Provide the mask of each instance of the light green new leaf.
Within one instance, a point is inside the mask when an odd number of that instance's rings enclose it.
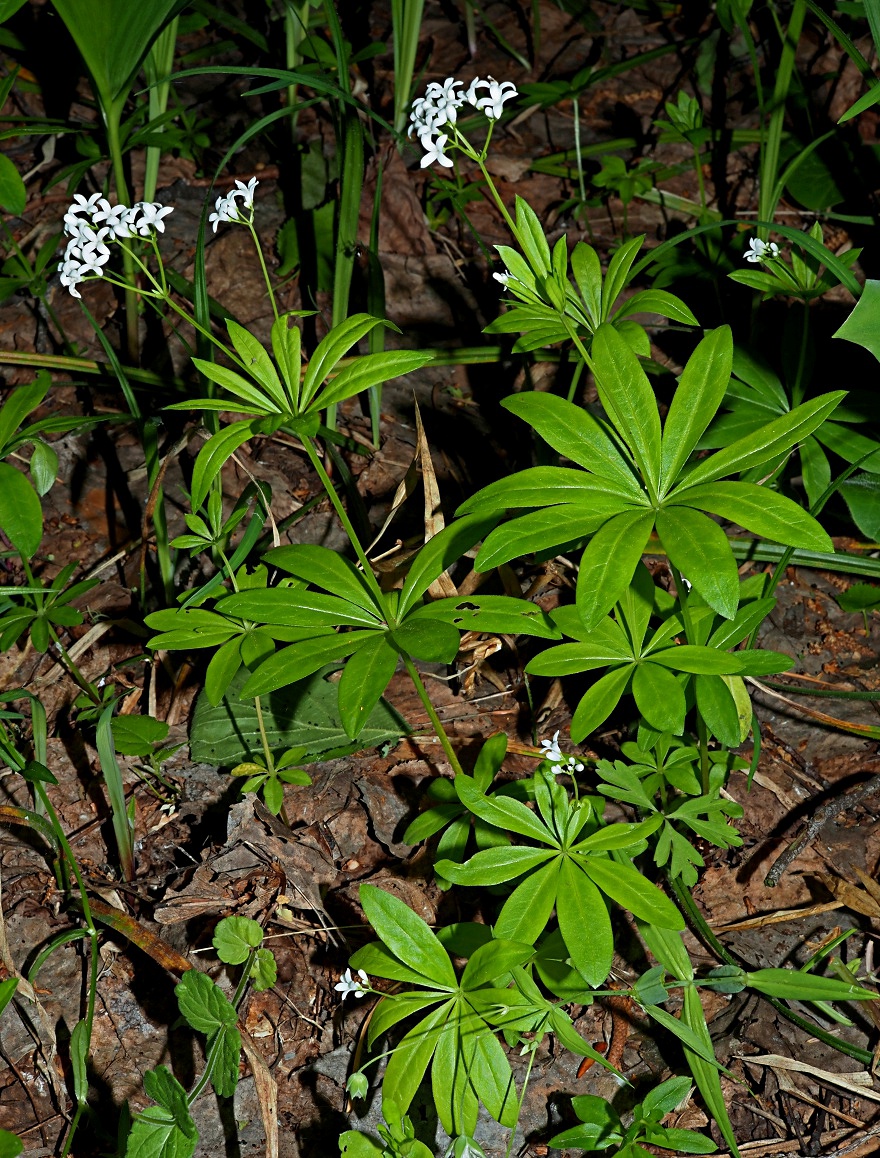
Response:
[[[592,414],[568,401],[553,394],[532,391],[519,394],[506,399],[501,403],[505,408],[522,419],[559,454],[571,460],[592,473],[616,482],[632,495],[634,501],[644,502],[644,493],[631,467],[623,456],[612,438]]]
[[[668,491],[719,408],[730,380],[733,357],[733,346],[730,327],[722,326],[704,337],[688,361],[681,376],[664,425],[661,450],[661,490]]]
[[[606,411],[612,419],[618,432],[627,443],[650,491],[656,494],[659,488],[661,432],[659,415],[654,392],[636,356],[624,338],[610,324],[603,324],[596,332],[592,349],[596,383],[600,398]]]
[[[0,527],[17,550],[29,560],[35,555],[41,542],[43,531],[42,513],[40,501],[34,489],[24,475],[9,464],[0,462]]]
[[[557,915],[562,936],[574,967],[594,987],[601,985],[610,972],[613,956],[613,935],[607,906],[598,888],[571,859],[565,858],[560,867],[557,901]]]
[[[845,396],[846,391],[837,391],[822,395],[798,406],[793,410],[768,423],[758,431],[737,440],[708,458],[701,461],[686,475],[673,493],[685,502],[684,492],[689,488],[716,480],[766,462],[785,453],[817,429]]]
[[[359,895],[364,912],[377,934],[387,947],[403,962],[437,987],[454,989],[458,986],[455,973],[448,955],[424,921],[401,900],[374,886],[365,884],[360,887]]]
[[[810,514],[790,499],[766,487],[747,482],[731,481],[691,487],[677,495],[673,502],[686,504],[713,513],[765,538],[791,546],[818,551],[833,552],[834,547],[830,537]]]
[[[644,550],[654,524],[654,511],[633,511],[617,515],[606,522],[593,536],[583,555],[577,580],[576,601],[577,608],[587,628],[594,627],[611,609],[628,587]]]
[[[739,577],[736,563],[727,538],[722,529],[707,516],[689,507],[673,506],[657,512],[657,531],[671,562],[696,589],[708,605],[728,620],[736,615],[739,599]]]

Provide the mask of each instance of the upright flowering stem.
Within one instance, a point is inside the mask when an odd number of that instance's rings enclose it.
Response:
[[[123,251],[123,266],[127,287],[124,292],[125,302],[125,321],[127,356],[132,365],[140,365],[138,310],[137,293],[134,285],[135,279],[134,265],[130,251],[124,246]],[[125,176],[120,131],[122,104],[114,101],[105,112],[108,144],[114,176],[117,197],[120,202],[128,204],[130,199]]]
[[[420,675],[411,658],[405,653],[401,653],[401,658],[410,677],[453,770],[456,775],[463,775],[463,770],[443,725],[431,701]]]

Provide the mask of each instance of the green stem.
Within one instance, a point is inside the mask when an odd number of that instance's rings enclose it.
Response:
[[[802,313],[801,338],[795,379],[792,388],[792,408],[796,407],[802,402],[804,393],[804,385],[803,380],[806,362],[809,334],[810,312],[808,302],[802,301]]]
[[[113,171],[118,201],[126,205],[131,204],[125,176],[120,131],[120,122],[125,98],[111,102],[104,110],[108,144]],[[134,284],[134,266],[131,253],[127,247],[123,247],[123,266],[126,280],[130,285],[125,291],[126,337],[127,357],[135,364],[139,364],[139,346],[137,294]]]
[[[464,775],[463,770],[446,732],[432,703],[422,680],[411,658],[406,653],[401,652],[401,658],[432,724],[452,768],[456,775]]]
[[[260,697],[256,696],[254,701],[263,751],[267,769],[270,773],[274,775],[274,763],[266,732]]]
[[[672,880],[671,885],[696,934],[713,953],[726,964],[749,971],[750,966],[734,957],[718,939],[704,919],[689,889],[679,880]],[[792,1023],[832,1048],[859,1061],[864,1065],[870,1065],[873,1060],[873,1052],[854,1046],[799,1015],[778,999],[765,994],[761,994],[779,1013]]]
[[[267,289],[268,296],[272,307],[275,320],[277,321],[279,317],[279,313],[275,296],[259,239],[253,225],[252,221],[246,221],[246,224],[251,234]]]
[[[344,506],[323,465],[312,440],[303,434],[301,438],[308,456],[346,532],[363,570],[365,580],[370,587],[379,608],[384,610],[385,600],[368,558],[358,538]]]
[[[190,1106],[194,1104],[197,1099],[210,1081],[217,1054],[224,1044],[222,1034],[218,1034],[213,1047],[207,1054],[205,1069],[194,1087],[187,1096],[187,1101]],[[232,1006],[237,1010],[242,1000],[250,978],[251,970],[256,956],[257,948],[250,950],[235,992],[231,1001]]]

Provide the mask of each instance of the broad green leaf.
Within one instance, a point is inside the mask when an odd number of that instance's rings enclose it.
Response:
[[[382,1142],[370,1136],[355,1130],[347,1130],[340,1134],[339,1143],[340,1154],[341,1158],[382,1158],[385,1148]]]
[[[486,792],[497,774],[500,770],[507,752],[508,738],[505,732],[499,732],[488,737],[483,743],[474,765],[473,778],[476,785],[482,792]]]
[[[551,676],[575,675],[613,665],[632,662],[632,655],[622,651],[599,645],[577,643],[564,644],[548,649],[532,659],[525,667],[528,674]]]
[[[374,611],[367,610],[340,597],[296,588],[274,587],[241,592],[227,596],[218,602],[215,609],[219,615],[237,617],[260,623],[302,627],[337,627],[346,626],[378,628],[382,626]]]
[[[595,852],[629,848],[639,843],[654,832],[663,822],[662,814],[656,814],[641,822],[624,823],[618,822],[606,825],[575,846],[577,852]]]
[[[95,82],[103,103],[108,104],[125,97],[131,87],[146,55],[162,28],[184,8],[186,0],[154,0],[120,6],[115,0],[54,0],[54,6],[70,32]]]
[[[349,960],[349,966],[353,969],[362,969],[370,975],[410,984],[424,986],[428,983],[422,974],[399,961],[382,942],[371,942],[355,952]],[[435,991],[430,1000],[436,1000],[447,997],[446,991]]]
[[[592,987],[600,986],[611,970],[614,946],[610,918],[606,904],[599,890],[590,878],[567,857],[560,866],[557,902],[557,915],[559,926],[573,965]]]
[[[662,316],[683,324],[697,326],[698,322],[695,316],[680,298],[662,289],[649,289],[634,293],[614,315],[615,326],[619,321],[632,315],[649,314]]]
[[[391,325],[382,319],[358,312],[337,325],[324,337],[316,348],[303,377],[301,398],[303,411],[308,407],[323,382],[340,360],[362,338],[378,325]]]
[[[288,410],[289,403],[276,369],[263,345],[247,330],[230,318],[226,322],[228,332],[238,355],[253,377],[283,412]]]
[[[659,510],[656,521],[657,531],[671,562],[693,586],[709,606],[727,619],[735,617],[739,600],[739,579],[737,567],[727,537],[719,526],[705,515],[689,507],[675,506]]]
[[[610,518],[628,508],[616,499],[608,498],[586,507],[574,504],[559,505],[520,516],[498,527],[487,535],[479,551],[474,564],[477,571],[484,572],[511,560],[529,554],[558,554],[571,542],[579,542],[595,532]]]
[[[632,488],[578,469],[553,466],[542,466],[524,469],[515,474],[487,485],[458,508],[457,515],[498,512],[513,508],[530,508],[572,503],[582,508],[590,509],[595,501],[597,512],[616,509],[607,501],[618,497],[625,505],[633,501]]]
[[[447,1003],[431,1013],[406,1034],[404,1038],[396,1045],[390,1059],[384,1076],[382,1089],[383,1105],[386,1100],[392,1101],[401,1113],[406,1113],[422,1080],[440,1036],[445,1028],[449,1007]],[[389,1117],[386,1109],[385,1118]]]
[[[348,736],[353,739],[358,736],[370,717],[395,671],[399,657],[397,650],[390,643],[385,633],[378,635],[348,659],[338,686],[340,720]]]
[[[324,636],[292,644],[278,652],[263,663],[251,674],[241,690],[241,697],[246,698],[261,696],[297,682],[329,664],[341,661],[375,637],[375,633],[370,630],[357,630],[329,637]]]
[[[594,329],[602,319],[602,295],[603,281],[601,267],[597,252],[593,247],[582,241],[576,244],[571,255],[571,265],[575,280],[583,298]]]
[[[535,275],[543,276],[549,274],[551,267],[551,256],[543,225],[532,208],[524,199],[517,195],[515,199],[516,237]]]
[[[400,627],[396,628],[389,636],[390,641],[401,653],[405,653],[425,662],[435,662],[452,663],[457,655],[460,644],[460,634],[457,628],[440,620],[408,618]]]
[[[456,1135],[463,1127],[460,1119],[465,1107],[462,1093],[464,1060],[459,1039],[459,1018],[450,1018],[437,1040],[431,1067],[431,1091],[433,1104],[442,1127],[450,1136]]]
[[[723,326],[706,335],[689,359],[681,376],[664,425],[661,454],[661,490],[666,493],[674,483],[700,438],[717,412],[729,383],[733,358],[732,336],[729,326]]]
[[[497,1038],[492,1033],[481,1033],[477,1038],[468,1064],[468,1077],[476,1095],[494,1119],[507,1129],[513,1129],[517,1123],[519,1108],[517,1091],[508,1057]]]
[[[548,1142],[551,1147],[561,1149],[575,1148],[590,1151],[606,1149],[623,1141],[623,1128],[619,1117],[613,1107],[605,1099],[595,1095],[583,1095],[572,1099],[572,1106],[582,1124],[572,1127],[553,1136]]]
[[[603,292],[603,314],[607,317],[620,294],[626,286],[630,269],[645,239],[645,235],[640,235],[632,238],[618,246],[611,258],[608,265]]]
[[[315,544],[298,544],[271,549],[263,557],[266,563],[324,589],[376,614],[375,601],[362,574],[355,565],[334,551]]]
[[[41,404],[52,384],[41,376],[31,384],[14,387],[0,410],[0,456],[6,455],[8,445],[12,442],[17,430],[27,416]]]
[[[713,647],[686,644],[668,648],[652,653],[649,658],[651,663],[662,665],[673,670],[699,674],[718,675],[740,673],[746,667],[742,657],[751,653],[723,651]]]
[[[252,949],[259,947],[263,940],[263,930],[257,922],[249,918],[232,916],[222,919],[215,928],[212,943],[221,961],[236,965],[244,963]]]
[[[499,795],[484,795],[471,777],[459,775],[453,780],[458,797],[468,810],[488,823],[497,827],[540,842],[544,844],[556,844],[555,839],[538,817],[523,803],[512,798]]]
[[[559,859],[555,857],[552,862],[539,868],[520,883],[504,904],[494,926],[496,936],[511,941],[533,944],[546,928],[555,905],[558,883]]]
[[[628,445],[650,492],[656,494],[659,488],[661,429],[655,394],[636,356],[624,338],[610,325],[604,324],[597,330],[593,344],[594,373],[599,396],[618,433]]]
[[[211,436],[201,449],[194,464],[191,491],[191,502],[193,511],[197,511],[205,500],[214,479],[219,473],[225,463],[237,449],[252,437],[260,419],[235,422],[220,432]]]
[[[395,378],[403,376],[428,364],[433,358],[432,352],[408,351],[399,350],[362,355],[333,378],[314,400],[311,405],[323,409]]]
[[[423,920],[401,900],[374,886],[365,884],[360,887],[360,899],[365,915],[381,940],[402,962],[439,987],[454,989],[457,985],[455,973],[448,955]]]
[[[639,921],[639,931],[652,955],[675,979],[684,982],[692,980],[694,976],[694,970],[686,948],[679,933],[662,927]]]
[[[572,718],[571,735],[573,742],[579,743],[600,726],[608,717],[617,705],[632,675],[632,664],[607,673],[594,683],[580,701]]]
[[[45,495],[52,487],[58,472],[58,457],[54,450],[45,442],[38,440],[33,443],[33,450],[29,464],[29,468],[37,493],[41,496]]]
[[[340,755],[397,740],[408,729],[401,717],[383,700],[372,714],[357,742],[351,742],[343,729],[338,712],[338,687],[319,672],[261,700],[263,723],[270,748],[276,752],[298,747],[305,749],[312,758],[323,752]],[[260,723],[253,700],[240,700],[239,693],[248,673],[239,672],[219,706],[212,706],[205,695],[200,696],[192,722],[190,743],[192,760],[230,767],[263,756]]]
[[[477,596],[463,598],[451,597],[435,601],[413,611],[408,618],[408,623],[419,619],[440,620],[455,627],[460,631],[472,631],[490,634],[521,634],[558,640],[560,633],[554,626],[549,616],[539,607],[525,599],[499,595]]]
[[[205,674],[204,692],[211,705],[215,707],[221,703],[242,664],[241,652],[243,636],[235,636],[222,644],[212,656]],[[158,639],[150,642],[152,646],[161,646],[159,641],[164,637],[158,637]]]
[[[236,372],[222,365],[199,358],[193,358],[192,362],[202,374],[238,399],[256,408],[262,413],[284,413],[284,408],[280,406],[263,392]],[[234,409],[234,403],[228,403],[227,408]]]
[[[559,454],[573,461],[590,472],[620,485],[638,502],[644,502],[644,492],[632,469],[600,422],[587,411],[555,395],[544,392],[525,392],[505,399],[501,405],[522,419]]]
[[[236,1025],[224,1025],[213,1032],[208,1038],[207,1050],[214,1060],[211,1072],[211,1081],[218,1095],[227,1098],[234,1095],[238,1082],[238,1070],[241,1047],[241,1037]]]
[[[672,901],[630,864],[589,855],[583,862],[584,870],[601,890],[624,908],[638,917],[655,925],[672,930],[681,930],[685,927],[683,919]]]
[[[748,709],[748,714],[744,721],[745,731],[743,731],[743,720],[740,714],[739,707],[726,680],[738,679],[740,685],[744,687],[740,678],[706,675],[697,675],[695,682],[695,687],[698,709],[711,734],[727,747],[733,748],[744,742],[751,720],[751,706],[747,692],[745,698]]]
[[[658,1132],[658,1140],[655,1144],[660,1145],[677,1154],[712,1154],[718,1151],[718,1146],[709,1138],[696,1132],[687,1129],[671,1127],[659,1127]]]
[[[16,1158],[23,1152],[23,1143],[17,1136],[10,1132],[0,1128],[0,1158]]]
[[[478,541],[494,524],[494,519],[479,515],[471,515],[459,519],[432,537],[418,553],[412,562],[401,592],[399,606],[399,615],[402,619],[434,581]]]
[[[816,434],[817,441],[850,463],[860,462],[861,468],[871,472],[880,472],[880,443],[840,423],[828,421],[823,424]]]
[[[670,670],[650,662],[643,662],[634,668],[631,690],[637,708],[648,724],[660,731],[679,735],[683,733],[686,708],[685,694],[682,686]]]
[[[0,207],[14,217],[19,217],[23,214],[26,203],[26,189],[23,181],[15,165],[8,156],[0,154]]]
[[[0,526],[12,544],[24,556],[30,560],[37,552],[43,535],[42,511],[39,498],[27,478],[18,470],[6,463],[0,462]]]
[[[516,878],[545,862],[553,853],[549,850],[541,850],[520,846],[504,845],[479,851],[462,865],[449,860],[438,860],[435,865],[436,872],[445,879],[454,883],[473,887],[497,885]]]
[[[880,281],[873,279],[866,279],[858,300],[848,317],[832,336],[843,339],[865,348],[880,361]],[[872,104],[880,99],[880,93],[874,93],[871,89]]]
[[[237,1020],[237,1014],[235,1009],[217,985],[205,974],[196,969],[189,969],[175,988],[175,993],[181,1013],[191,1027],[204,1034],[209,1034],[225,1026],[234,1027]]]
[[[565,605],[554,609],[551,616],[554,622],[565,635],[588,645],[599,654],[618,655],[622,658],[633,658],[634,653],[626,632],[620,623],[609,616],[601,619],[595,627],[588,629],[584,624],[575,606]]]
[[[829,460],[815,436],[810,436],[799,447],[801,470],[809,507],[814,506],[830,484],[831,478],[831,470]],[[826,427],[831,424],[826,423]]]
[[[686,1100],[692,1088],[692,1083],[688,1077],[671,1078],[648,1092],[643,1101],[643,1109],[646,1115],[655,1118],[659,1121],[664,1115],[673,1111]]]
[[[526,962],[534,954],[530,944],[516,944],[511,941],[499,938],[488,942],[477,949],[470,958],[461,978],[461,988],[466,989],[473,989],[501,981],[510,970]]]
[[[439,991],[427,992],[418,992],[389,995],[377,1004],[370,1018],[368,1042],[370,1046],[401,1021],[425,1009],[441,1000],[448,998],[448,994]],[[423,984],[421,978],[418,983]]]
[[[583,554],[577,580],[576,600],[577,608],[587,628],[593,627],[606,615],[627,589],[642,555],[653,527],[655,515],[653,511],[635,511],[617,515],[604,524],[594,535]]]
[[[791,546],[833,553],[834,548],[830,537],[811,515],[792,500],[765,487],[746,482],[730,481],[690,487],[671,501],[704,510],[719,516],[765,538]]]
[[[684,502],[684,492],[691,487],[718,480],[727,475],[741,472],[753,466],[768,462],[777,456],[785,453],[812,433],[821,425],[845,396],[846,391],[837,391],[822,395],[771,421],[755,433],[740,439],[699,463],[687,473],[673,493]]]

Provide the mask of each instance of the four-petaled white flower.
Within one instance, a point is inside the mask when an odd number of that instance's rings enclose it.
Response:
[[[361,969],[357,970],[359,981],[352,976],[351,969],[347,968],[341,979],[334,987],[335,991],[340,992],[344,1000],[347,995],[352,994],[357,998],[363,997],[367,991],[369,986],[368,976],[365,971]]]
[[[489,95],[471,102],[490,119],[497,120],[503,115],[503,108],[504,102],[514,97],[519,93],[516,87],[512,82],[506,81],[500,84],[490,77],[487,82],[481,82],[489,87]]]
[[[576,772],[584,771],[584,765],[573,756],[567,756],[561,752],[558,742],[559,730],[557,730],[551,740],[541,740],[541,746],[544,750],[542,757],[552,765],[551,771],[555,775],[566,773],[572,775]]]
[[[96,223],[103,223],[112,234],[114,238],[128,238],[133,236],[130,223],[135,215],[134,211],[123,204],[112,205],[107,199],[101,198],[98,203],[99,207],[92,217],[92,221]]]
[[[165,225],[162,218],[173,211],[173,206],[163,206],[159,203],[139,202],[134,208],[139,211],[139,216],[135,218],[133,224],[139,234],[144,237],[149,236],[150,230],[154,228],[164,233]]]
[[[435,161],[444,167],[453,167],[453,162],[451,158],[447,157],[443,151],[448,139],[447,134],[441,134],[434,141],[426,133],[419,137],[426,152],[420,164],[423,169]]]
[[[259,183],[256,177],[252,177],[246,184],[236,178],[236,188],[226,195],[217,197],[215,204],[215,211],[209,215],[208,220],[216,234],[218,223],[234,223],[251,224],[254,216],[254,195],[256,187]]]
[[[254,207],[254,195],[256,186],[259,183],[256,177],[252,177],[246,184],[236,178],[236,190],[232,191],[229,196],[231,198],[241,198],[245,208],[252,210]]]
[[[777,243],[773,242],[766,242],[757,238],[750,238],[748,242],[748,249],[744,255],[747,262],[755,264],[765,261],[769,258],[774,258],[779,256],[779,247]]]

